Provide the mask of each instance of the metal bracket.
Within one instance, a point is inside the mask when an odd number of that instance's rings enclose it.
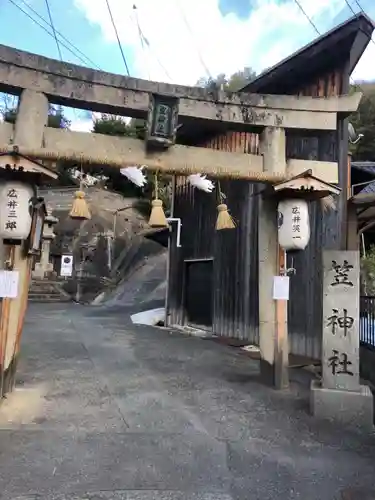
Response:
[[[280,275],[283,276],[288,276],[295,275],[296,273],[296,269],[292,267],[290,268],[281,268],[280,271]]]
[[[296,270],[293,266],[293,262],[294,260],[292,256],[291,259],[291,263],[292,267],[289,268],[283,267],[280,268],[280,275],[283,276],[291,276],[296,274]],[[284,255],[284,261],[286,264],[287,260],[287,254],[285,250]]]
[[[177,232],[176,245],[177,247],[181,247],[181,229],[182,225],[181,218],[178,218],[170,217],[166,219],[168,223],[178,222],[177,223]]]

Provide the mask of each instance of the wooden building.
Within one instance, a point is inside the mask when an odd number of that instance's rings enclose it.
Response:
[[[215,196],[192,188],[183,177],[177,177],[175,183],[172,204],[173,216],[182,219],[181,247],[176,247],[174,232],[169,244],[169,267],[167,301],[167,322],[171,325],[192,325],[212,330],[216,335],[238,339],[244,343],[258,344],[258,241],[257,237],[259,189],[261,185],[243,181],[221,182],[221,190],[225,193],[231,213],[238,223],[236,230],[214,231],[217,214],[217,201]],[[311,203],[311,239],[307,249],[294,259],[296,274],[291,280],[291,294],[289,304],[289,340],[291,353],[320,359],[322,293],[321,248],[346,248],[346,204],[348,188],[348,135],[347,120],[338,118],[338,133],[304,137],[287,134],[287,158],[339,161],[339,182],[342,189],[337,211],[323,213],[319,202]],[[256,93],[320,96],[330,96],[349,93],[349,77],[369,42],[374,28],[372,21],[360,13],[262,74],[245,87],[244,91]],[[258,136],[250,133],[229,132],[220,136],[214,129],[182,130],[183,142],[222,150],[256,154],[258,150]]]

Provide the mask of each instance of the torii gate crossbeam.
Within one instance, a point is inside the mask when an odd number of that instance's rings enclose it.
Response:
[[[16,126],[18,140],[16,145],[24,155],[46,160],[65,159],[121,167],[126,165],[145,164],[151,169],[177,174],[205,173],[212,176],[276,182],[286,177],[291,177],[309,169],[317,176],[328,182],[337,182],[337,163],[313,162],[285,158],[285,130],[304,131],[320,134],[336,130],[338,114],[345,116],[357,110],[361,97],[360,93],[345,96],[325,98],[251,94],[241,94],[161,83],[115,75],[61,62],[0,45],[0,90],[10,92],[21,96]],[[213,124],[218,131],[231,129],[256,132],[266,141],[261,147],[262,155],[247,155],[176,145],[162,152],[150,153],[145,150],[144,142],[136,139],[104,136],[99,134],[86,134],[47,128],[48,102],[59,103],[79,108],[145,118],[149,110],[151,96],[155,94],[177,98],[179,124],[192,124],[204,121]],[[14,141],[14,131],[11,125],[4,123],[0,126],[0,152],[8,152]]]

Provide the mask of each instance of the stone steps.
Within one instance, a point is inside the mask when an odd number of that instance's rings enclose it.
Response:
[[[30,286],[28,298],[29,302],[67,302],[72,300],[70,296],[63,290],[60,282],[55,279],[49,279],[41,280],[33,279]]]

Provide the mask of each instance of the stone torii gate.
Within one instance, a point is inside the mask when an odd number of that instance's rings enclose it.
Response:
[[[132,165],[145,165],[151,170],[179,175],[204,174],[214,177],[276,183],[310,170],[314,176],[330,184],[338,184],[338,166],[336,162],[299,160],[286,158],[286,134],[301,133],[323,136],[337,130],[337,116],[344,117],[357,110],[361,97],[361,93],[325,98],[235,93],[161,83],[115,75],[60,62],[0,45],[0,90],[21,96],[15,125],[4,123],[0,124],[0,153],[11,153],[15,146],[20,154],[33,158],[55,161],[61,159],[106,165],[119,168]],[[49,102],[89,110],[147,119],[151,107],[163,99],[173,103],[179,126],[190,127],[208,122],[219,133],[228,129],[254,132],[260,135],[260,155],[227,152],[175,144],[172,136],[171,147],[151,152],[141,140],[124,137],[115,137],[47,128],[48,108]],[[284,355],[276,355],[275,340],[277,333],[276,306],[272,296],[272,276],[279,274],[277,259],[277,237],[274,221],[270,224],[270,218],[277,218],[262,204],[259,228],[260,253],[259,257],[260,265],[260,346],[263,360],[273,366],[280,360],[286,370],[287,342],[276,348],[284,350]]]

